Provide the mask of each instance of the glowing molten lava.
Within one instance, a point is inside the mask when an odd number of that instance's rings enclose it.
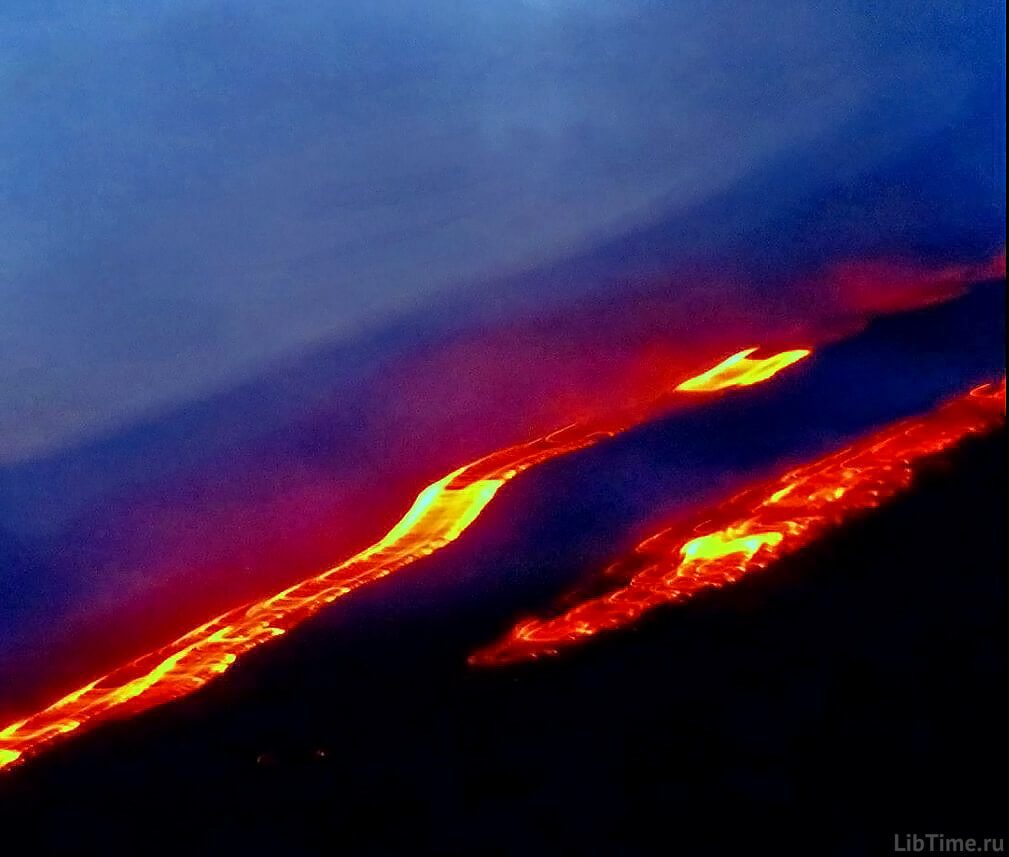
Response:
[[[749,348],[734,354],[705,373],[685,381],[675,388],[679,392],[712,392],[732,387],[753,385],[772,377],[783,369],[807,356],[811,353],[808,349],[799,349],[780,353],[766,359],[749,358],[749,355],[755,352],[757,348]]]
[[[472,655],[469,663],[481,665],[507,663],[550,654],[602,631],[629,625],[647,610],[661,604],[683,601],[704,588],[722,586],[801,548],[860,511],[875,507],[909,486],[917,463],[953,446],[969,435],[989,431],[1005,422],[1005,379],[998,385],[986,385],[949,402],[928,415],[903,421],[877,432],[847,448],[790,471],[776,480],[748,489],[690,523],[658,532],[604,571],[603,579],[610,581],[608,594],[588,597],[556,617],[523,620],[502,640]]]
[[[656,407],[635,409],[595,423],[573,424],[523,444],[502,449],[458,469],[428,486],[419,494],[409,511],[381,540],[338,565],[260,601],[240,606],[216,617],[165,646],[140,657],[57,700],[53,704],[0,730],[0,769],[64,734],[113,716],[122,717],[194,691],[225,670],[243,653],[289,630],[341,596],[436,551],[458,538],[483,510],[505,482],[537,464],[592,445],[638,423],[656,411]],[[728,359],[744,361],[749,380],[710,386],[709,390],[767,379],[810,352],[788,352],[763,359],[747,359],[754,348]]]

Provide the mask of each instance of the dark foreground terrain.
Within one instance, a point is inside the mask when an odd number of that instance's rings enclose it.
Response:
[[[688,604],[658,612],[634,632],[609,636],[563,659],[492,671],[469,671],[463,659],[495,623],[477,607],[455,619],[413,615],[343,633],[322,622],[296,630],[285,643],[256,652],[219,682],[190,698],[69,742],[0,780],[0,821],[8,854],[331,854],[586,855],[774,853],[893,854],[895,834],[941,833],[947,836],[1005,836],[1009,802],[1006,661],[1001,632],[1005,617],[1004,435],[973,441],[925,473],[912,493],[775,568]]]

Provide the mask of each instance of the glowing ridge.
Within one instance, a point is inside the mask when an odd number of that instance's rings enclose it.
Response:
[[[612,581],[607,594],[588,597],[557,616],[520,621],[504,638],[473,654],[468,661],[474,665],[502,664],[554,654],[601,631],[627,626],[655,606],[686,600],[702,589],[722,586],[798,550],[860,512],[878,506],[911,485],[915,468],[922,460],[955,446],[968,435],[989,432],[1005,423],[1005,378],[999,384],[983,385],[921,417],[898,422],[843,449],[785,473],[781,478],[747,489],[690,524],[659,531],[604,571],[604,578]]]
[[[474,521],[504,483],[539,463],[592,445],[636,425],[669,401],[666,393],[648,406],[635,408],[592,423],[573,424],[527,442],[499,450],[458,469],[423,489],[402,519],[379,541],[332,568],[264,599],[229,610],[162,647],[140,657],[70,693],[45,708],[0,729],[0,768],[10,765],[62,735],[109,718],[127,716],[194,691],[229,668],[239,656],[289,630],[340,597],[436,551],[458,538]],[[765,381],[802,357],[783,361],[781,353],[764,359],[747,359],[748,369]],[[755,350],[750,349],[729,359],[743,359]]]

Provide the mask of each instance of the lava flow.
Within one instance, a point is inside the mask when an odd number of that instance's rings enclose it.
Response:
[[[434,552],[455,540],[477,517],[504,483],[539,463],[592,445],[635,425],[672,401],[667,393],[648,405],[623,412],[605,420],[571,425],[525,443],[499,450],[456,470],[425,488],[402,519],[379,541],[336,566],[262,600],[242,605],[214,618],[159,649],[142,656],[68,694],[47,707],[0,730],[0,769],[62,735],[109,718],[127,716],[192,692],[226,670],[242,654],[292,628],[343,595]],[[805,350],[773,355],[763,359],[751,358],[752,347],[735,355],[692,381],[707,379],[701,386],[680,385],[680,391],[707,392],[764,381],[811,352]]]
[[[685,381],[676,387],[677,392],[711,392],[738,386],[748,386],[759,383],[772,377],[783,369],[811,354],[808,349],[799,349],[783,352],[766,359],[753,358],[749,356],[758,349],[750,348],[733,355],[706,372]]]
[[[659,605],[686,600],[702,589],[722,586],[794,552],[860,512],[880,505],[910,485],[917,467],[929,457],[955,446],[969,435],[992,431],[1005,422],[1005,378],[999,384],[985,385],[948,402],[929,414],[896,423],[841,450],[746,490],[721,505],[683,524],[653,534],[597,577],[596,595],[569,596],[566,603],[578,602],[557,616],[522,620],[503,639],[473,654],[468,661],[474,665],[504,664],[552,654],[602,631],[629,625],[648,610]]]

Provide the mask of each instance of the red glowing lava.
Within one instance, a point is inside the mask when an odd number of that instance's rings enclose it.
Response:
[[[555,653],[597,633],[630,625],[646,611],[659,605],[686,600],[702,589],[722,586],[794,552],[860,512],[880,505],[910,485],[917,466],[925,459],[952,447],[969,435],[991,431],[1005,422],[1005,378],[997,385],[985,385],[948,402],[927,415],[898,422],[851,445],[745,491],[682,526],[674,526],[654,534],[604,571],[604,578],[614,582],[608,593],[587,598],[553,618],[532,618],[519,622],[504,638],[470,656],[471,665],[504,664]]]
[[[241,654],[286,632],[337,599],[359,587],[383,577],[453,542],[468,528],[506,482],[539,463],[587,447],[637,424],[673,402],[669,393],[650,403],[602,420],[571,425],[525,443],[499,450],[456,470],[422,490],[404,517],[379,541],[332,568],[259,601],[242,605],[214,618],[164,646],[94,680],[44,708],[0,730],[0,769],[65,734],[113,717],[123,717],[192,692],[228,669]],[[711,391],[765,381],[810,353],[807,349],[752,359],[752,347],[731,357],[708,372],[682,383],[678,390]]]

